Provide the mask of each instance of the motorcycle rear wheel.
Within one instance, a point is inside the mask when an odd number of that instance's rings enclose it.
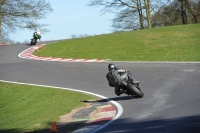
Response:
[[[31,45],[35,45],[36,44],[36,40],[35,39],[31,39]]]
[[[127,87],[133,95],[137,95],[140,99],[141,98],[144,96],[144,93],[133,85],[134,84],[128,83]]]

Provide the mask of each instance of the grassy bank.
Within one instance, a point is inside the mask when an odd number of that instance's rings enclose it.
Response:
[[[100,59],[110,59],[114,61],[200,61],[200,24],[192,24],[188,25],[184,25],[164,27],[149,29],[139,30],[127,32],[122,32],[110,34],[75,39],[71,39],[47,45],[36,52],[34,52],[35,55],[47,57],[75,58],[82,58],[91,59],[95,58]]]
[[[96,97],[89,95],[71,91],[55,89],[51,88],[42,87],[38,87],[27,85],[23,85],[8,83],[0,82],[0,132],[24,132],[43,129],[49,129],[53,121],[59,120],[59,116],[69,113],[73,109],[78,107],[85,106],[85,103],[80,101],[92,99],[97,99]]]

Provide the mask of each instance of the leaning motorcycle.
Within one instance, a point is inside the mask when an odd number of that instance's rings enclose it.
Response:
[[[31,40],[31,45],[36,45],[37,41],[38,38],[39,40],[39,36],[35,33],[34,32],[33,37]]]
[[[119,89],[120,88],[125,91],[123,92],[128,95],[130,95],[134,98],[141,98],[145,95],[144,94],[141,90],[138,82],[137,84],[133,82],[133,79],[131,79],[128,77],[128,73],[127,72],[119,74],[121,75],[121,79],[118,80],[120,81],[118,85],[119,85]]]

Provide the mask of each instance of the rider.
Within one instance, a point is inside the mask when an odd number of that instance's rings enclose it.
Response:
[[[32,34],[37,34],[38,36],[37,42],[38,41],[40,40],[42,36],[42,31],[41,33],[40,29],[38,29]]]
[[[115,66],[115,64],[111,63],[108,65],[108,69],[109,71],[106,76],[109,84],[109,86],[114,87],[115,87],[115,94],[119,96],[120,95],[124,93],[124,90],[121,89],[119,85],[118,85],[120,81],[118,80],[121,79],[120,73],[124,73],[126,72],[128,73],[128,77],[130,80],[131,78],[134,84],[139,84],[139,81],[137,81],[134,79],[133,78],[131,73],[129,73],[131,72],[123,69],[120,69]]]

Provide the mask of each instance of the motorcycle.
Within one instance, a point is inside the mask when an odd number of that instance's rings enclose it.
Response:
[[[130,95],[134,98],[141,98],[145,95],[144,94],[141,90],[139,84],[140,83],[134,83],[133,79],[130,79],[127,72],[119,74],[121,75],[121,79],[119,81],[121,82],[117,85],[119,85],[119,88],[123,90],[125,94]],[[112,78],[111,76],[110,78]]]
[[[39,38],[39,36],[35,33],[34,32],[33,37],[31,40],[31,45],[36,45],[37,41]]]

